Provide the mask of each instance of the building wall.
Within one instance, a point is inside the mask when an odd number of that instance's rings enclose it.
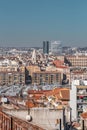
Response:
[[[87,72],[79,73],[73,73],[72,71],[71,76],[72,81],[73,80],[78,79],[87,80]]]
[[[39,67],[35,65],[29,65],[31,66],[26,66],[26,68],[29,72],[29,76],[30,74],[32,77],[33,72],[40,71],[40,67]]]
[[[79,85],[79,80],[75,80],[71,82],[73,83],[72,84],[70,92],[70,106],[72,109],[72,117],[73,121],[75,119],[77,119],[77,105],[76,100],[77,102],[76,95],[76,85]]]
[[[71,66],[78,67],[87,67],[87,56],[67,56],[65,57],[70,64]]]
[[[34,72],[32,76],[32,84],[36,84],[35,83],[39,85],[44,84],[49,84],[60,83],[61,85],[62,79],[62,73],[58,72],[54,72],[48,71],[50,72],[45,71],[43,72],[39,71],[41,72]]]
[[[25,72],[0,72],[0,85],[4,85],[7,84],[5,85],[19,84],[25,84]]]
[[[0,130],[26,130],[24,129],[29,130],[38,130],[36,129],[41,130],[46,130],[38,125],[40,124],[36,125],[33,121],[33,123],[28,123],[30,122],[26,121],[27,120],[23,118],[23,121],[22,118],[20,120],[20,115],[22,115],[26,117],[27,116],[22,113],[24,112],[22,112],[18,115],[19,116],[15,115],[17,117],[12,116],[15,114],[9,113],[10,114],[6,114],[4,111],[3,113],[1,109],[0,114]],[[15,113],[15,111],[12,112]],[[11,116],[10,117],[11,114],[13,115]]]
[[[34,123],[38,125],[47,130],[52,130],[59,129],[59,125],[55,123],[58,123],[56,121],[57,119],[61,119],[62,120],[61,124],[62,122],[62,127],[63,125],[63,110],[57,110],[59,109],[54,110],[56,109],[41,108],[33,108],[31,109],[30,110],[30,114],[32,117],[33,121],[30,123]],[[26,121],[26,117],[28,113],[28,111],[24,110],[9,110],[5,112],[11,115],[15,116]]]
[[[0,66],[0,71],[17,71],[17,67],[13,67],[9,66],[5,67]]]
[[[77,119],[76,120],[80,118],[80,114],[86,111],[87,111],[87,104],[86,106],[87,102],[87,84],[86,86],[87,82],[87,81],[77,80],[73,80],[72,82],[72,86],[70,92],[70,106],[72,109],[72,115],[73,119]]]

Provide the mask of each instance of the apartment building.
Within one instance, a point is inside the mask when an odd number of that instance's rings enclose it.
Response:
[[[71,86],[72,81],[75,80],[87,80],[87,70],[84,68],[79,68],[81,69],[76,68],[66,74],[67,76],[68,81],[69,79],[69,83]]]
[[[9,71],[0,71],[0,85],[6,85],[19,84],[25,84],[25,72],[11,71],[7,72]]]
[[[14,61],[16,60],[2,59],[4,60],[0,60],[0,85],[5,85],[20,84],[25,84],[25,67],[23,66],[20,67],[18,62]]]
[[[78,55],[74,56],[76,55],[73,55],[69,56],[65,56],[65,63],[67,63],[71,66],[76,67],[87,67],[87,56],[85,55]]]
[[[71,80],[82,79],[83,80],[87,80],[87,71],[81,70],[73,70],[71,73]]]
[[[26,66],[26,68],[29,72],[30,73],[28,74],[32,76],[33,72],[40,71],[40,67],[39,67],[36,65],[28,65],[30,66]]]
[[[78,120],[80,119],[81,112],[82,113],[87,111],[87,81],[85,80],[73,80],[72,82],[72,86],[70,92],[70,106],[72,109],[72,118]]]
[[[53,71],[37,71],[33,73],[32,76],[32,84],[39,84],[37,85],[46,84],[53,84],[57,83],[61,84],[62,83],[63,75],[61,72]]]

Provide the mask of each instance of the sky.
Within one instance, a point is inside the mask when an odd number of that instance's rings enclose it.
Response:
[[[37,47],[42,46],[43,41],[47,40],[50,41],[54,41],[56,40],[61,41],[62,45],[64,46],[83,47],[87,46],[87,0],[39,0],[0,0],[0,46],[3,46],[8,47],[6,46],[15,47]]]

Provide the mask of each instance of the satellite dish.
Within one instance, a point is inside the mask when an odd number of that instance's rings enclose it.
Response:
[[[27,121],[31,122],[32,120],[32,116],[31,115],[27,115],[26,118]]]

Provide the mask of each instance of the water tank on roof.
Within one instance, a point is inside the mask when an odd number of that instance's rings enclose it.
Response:
[[[2,97],[1,100],[2,103],[7,103],[8,101],[9,100],[5,97]]]

